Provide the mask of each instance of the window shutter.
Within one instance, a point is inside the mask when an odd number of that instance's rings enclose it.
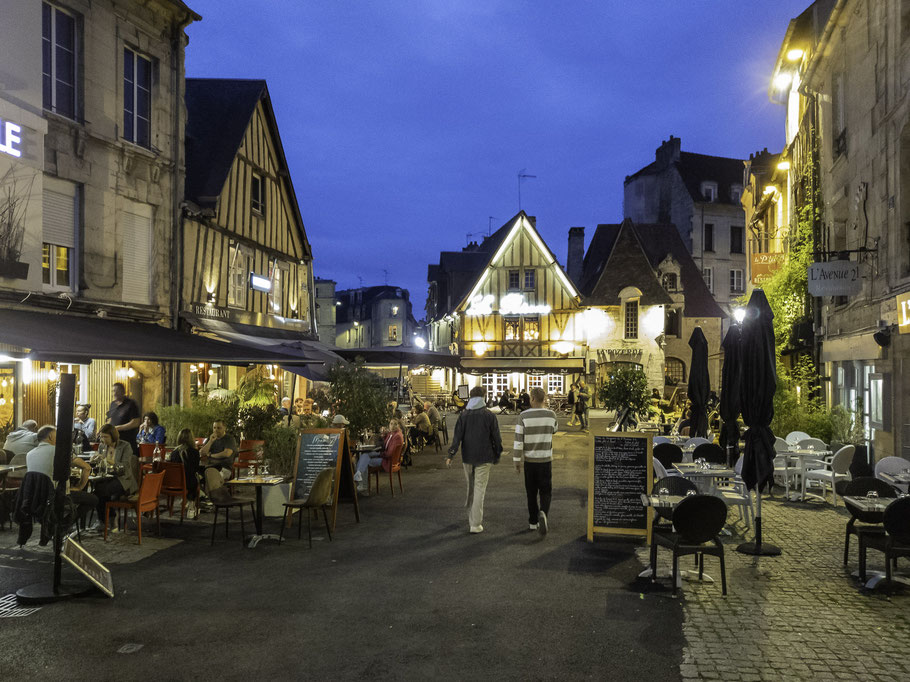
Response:
[[[67,194],[45,188],[43,194],[43,242],[74,249],[75,243],[75,217],[76,211],[75,188],[72,193]]]
[[[153,270],[151,266],[151,219],[124,211],[122,215],[124,249],[122,250],[123,274],[122,297],[124,302],[140,304],[151,304],[151,274]]]

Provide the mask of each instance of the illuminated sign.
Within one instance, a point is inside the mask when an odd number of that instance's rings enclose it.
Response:
[[[502,315],[526,315],[547,314],[551,313],[551,306],[545,304],[535,305],[529,304],[520,293],[514,293],[503,296],[499,303],[498,312]],[[469,316],[491,315],[494,311],[495,296],[489,295],[476,295],[471,298],[466,313]]]
[[[22,130],[20,126],[14,123],[7,121],[0,121],[0,152],[4,153],[17,158],[21,157],[21,150],[18,146],[21,142],[21,136]]]
[[[910,293],[904,293],[906,294],[901,294],[896,297],[898,327],[901,334],[910,333]]]
[[[272,287],[272,281],[268,278],[254,273],[250,273],[250,285],[252,289],[264,292],[270,292]]]
[[[754,285],[760,285],[771,278],[772,275],[782,266],[786,259],[786,254],[778,252],[761,252],[752,254],[751,263],[751,280]]]

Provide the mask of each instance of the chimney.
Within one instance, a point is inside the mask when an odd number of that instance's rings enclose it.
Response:
[[[584,253],[584,227],[573,227],[569,229],[568,238],[567,267],[567,273],[570,278],[576,285],[581,282]]]
[[[655,160],[663,169],[680,160],[681,142],[680,138],[671,135],[668,141],[663,141],[661,145],[655,152]]]

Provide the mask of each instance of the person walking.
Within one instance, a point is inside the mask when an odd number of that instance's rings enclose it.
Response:
[[[577,389],[575,408],[575,413],[578,417],[580,424],[580,430],[584,432],[588,431],[588,425],[587,404],[590,396],[586,386],[583,382],[579,382]]]
[[[503,449],[501,436],[497,419],[486,406],[485,392],[482,386],[476,386],[470,390],[470,399],[465,409],[458,417],[446,460],[446,466],[451,468],[451,462],[460,447],[467,488],[466,506],[468,510],[469,530],[474,534],[483,532],[483,506],[486,489],[492,465],[498,463]]]
[[[552,438],[557,429],[557,419],[554,412],[546,408],[546,394],[541,387],[533,387],[530,393],[530,408],[520,413],[515,429],[515,436],[513,446],[513,459],[517,474],[521,473],[523,460],[524,464],[524,479],[527,496],[530,530],[537,530],[542,536],[548,533],[548,518],[552,493]]]
[[[577,424],[577,416],[575,412],[576,396],[576,382],[572,382],[567,398],[568,409],[570,416],[566,426],[573,426]]]

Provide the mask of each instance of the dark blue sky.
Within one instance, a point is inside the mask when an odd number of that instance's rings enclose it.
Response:
[[[341,288],[385,282],[410,288],[417,318],[422,318],[427,264],[438,261],[439,250],[460,250],[468,234],[485,235],[492,215],[494,229],[518,212],[518,170],[538,177],[522,182],[522,208],[537,218],[538,229],[563,263],[569,226],[584,225],[590,240],[595,224],[622,219],[622,179],[652,161],[655,148],[671,134],[681,137],[683,150],[739,158],[764,147],[775,150],[783,144],[784,109],[767,101],[768,79],[788,23],[808,6],[811,0],[604,0],[549,2],[542,0],[259,0],[187,0],[204,19],[188,28],[187,76],[267,79],[315,262],[315,275],[335,279]]]

